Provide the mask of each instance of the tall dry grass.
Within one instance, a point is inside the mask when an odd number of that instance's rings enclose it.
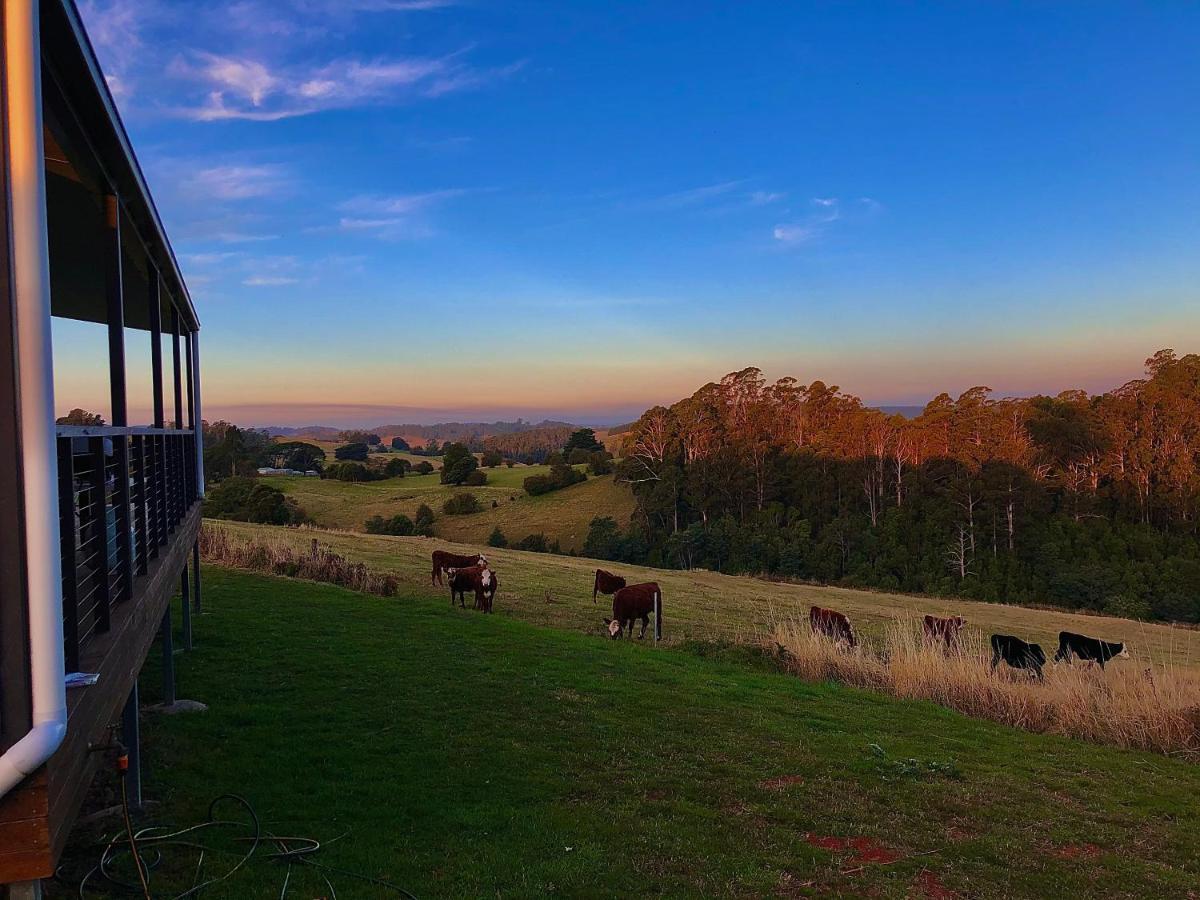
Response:
[[[363,562],[355,563],[319,544],[315,537],[306,550],[297,549],[282,542],[259,540],[236,536],[229,531],[204,524],[201,529],[199,539],[200,550],[204,559],[223,566],[334,584],[355,590],[387,597],[396,595],[399,582],[395,576],[372,572]]]
[[[974,717],[988,719],[1033,732],[1057,734],[1127,748],[1142,749],[1200,761],[1200,676],[1180,667],[1136,660],[1114,660],[1104,669],[1077,661],[1072,665],[1047,663],[1041,683],[1028,673],[1010,669],[1002,661],[994,673],[990,669],[990,650],[979,631],[964,631],[958,650],[947,652],[939,645],[925,643],[919,618],[895,618],[879,640],[850,649],[812,632],[807,620],[788,619],[774,623],[766,643],[782,655],[789,670],[808,680],[831,680],[909,699],[929,700]]]

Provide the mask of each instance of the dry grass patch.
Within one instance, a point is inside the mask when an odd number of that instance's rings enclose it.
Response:
[[[990,652],[980,631],[964,631],[959,649],[948,653],[938,645],[925,642],[918,618],[897,616],[878,637],[851,650],[811,631],[809,622],[792,618],[775,623],[766,642],[779,652],[791,672],[811,681],[829,680],[875,690],[906,699],[928,700],[974,717],[992,720],[1033,732],[1057,734],[1127,748],[1137,748],[1200,761],[1200,676],[1193,670],[1162,662],[1131,664],[1116,660],[1103,670],[1093,664],[1047,665],[1044,682],[1002,664],[993,672],[990,668]]]

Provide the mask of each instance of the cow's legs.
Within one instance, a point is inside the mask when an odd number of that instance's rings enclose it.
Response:
[[[1000,660],[1000,653],[994,650],[990,665],[990,670],[994,672]]]
[[[642,618],[642,623],[641,630],[639,636],[639,640],[644,639],[647,629],[649,625],[649,616],[645,614]]]

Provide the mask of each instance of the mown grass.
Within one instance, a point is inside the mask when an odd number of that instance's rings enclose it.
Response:
[[[524,478],[550,472],[547,466],[489,467],[487,486],[457,488],[440,484],[438,473],[362,483],[299,477],[271,477],[268,482],[291,496],[320,527],[360,531],[367,519],[376,515],[388,518],[402,513],[412,518],[421,504],[428,504],[438,517],[434,527],[436,534],[449,540],[484,542],[497,526],[512,543],[536,532],[544,533],[550,543],[557,540],[564,551],[581,549],[592,517],[611,516],[624,527],[633,511],[633,496],[627,486],[616,484],[612,475],[589,478],[586,482],[533,498],[524,493]],[[455,494],[464,492],[475,494],[484,510],[465,516],[442,516],[442,504]]]
[[[809,684],[711,644],[668,649],[542,628],[515,619],[456,610],[418,594],[383,600],[324,585],[208,569],[195,651],[177,658],[180,695],[210,703],[207,713],[147,719],[144,726],[149,795],[164,801],[154,816],[173,823],[199,821],[213,795],[231,790],[248,798],[275,832],[335,839],[318,857],[327,864],[395,881],[420,896],[740,896],[1185,897],[1200,881],[1199,768],[1165,758],[1032,735],[961,716],[928,703],[901,701],[831,684]],[[263,861],[211,896],[233,898],[278,897],[284,868]],[[288,896],[328,896],[325,884],[297,868]],[[339,898],[389,895],[333,875]],[[192,883],[187,863],[167,864],[178,880],[160,888],[167,897]],[[846,839],[870,839],[875,864],[839,848]],[[159,681],[152,665],[143,676],[144,698],[153,701]],[[79,834],[67,859],[77,866],[87,841]]]
[[[592,633],[601,627],[601,617],[612,612],[606,597],[594,605],[591,600],[593,572],[598,565],[625,575],[631,581],[659,581],[664,594],[664,628],[667,639],[722,639],[757,641],[777,624],[795,618],[806,619],[812,604],[840,610],[851,616],[856,631],[871,641],[881,641],[897,615],[965,615],[968,631],[980,633],[984,641],[995,631],[1041,642],[1051,656],[1061,629],[1129,643],[1132,659],[1115,661],[1112,666],[1165,665],[1200,669],[1200,631],[1116,618],[959,600],[786,583],[700,571],[660,570],[571,557],[484,548],[482,542],[456,544],[437,539],[387,537],[234,523],[208,523],[243,536],[307,547],[314,537],[351,560],[364,562],[375,571],[393,574],[415,590],[429,591],[430,554],[436,547],[467,553],[485,549],[500,577],[501,585],[495,612],[534,623]]]

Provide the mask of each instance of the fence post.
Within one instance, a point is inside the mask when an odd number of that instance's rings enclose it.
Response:
[[[193,548],[193,608],[196,613],[201,613],[201,582],[200,549],[198,538]]]
[[[122,740],[128,756],[127,786],[129,794],[129,804],[134,809],[140,809],[142,805],[142,785],[140,759],[139,696],[138,684],[135,680],[127,699],[122,715]]]
[[[162,680],[163,702],[164,706],[173,706],[176,700],[176,690],[173,651],[173,641],[171,609],[169,603],[164,612],[160,631],[162,655]]]
[[[189,577],[186,559],[181,574],[181,608],[184,651],[189,651],[193,649],[192,621],[192,611],[189,593]]]
[[[660,592],[656,591],[654,594],[654,640],[657,642],[661,640],[661,626],[660,603]]]

